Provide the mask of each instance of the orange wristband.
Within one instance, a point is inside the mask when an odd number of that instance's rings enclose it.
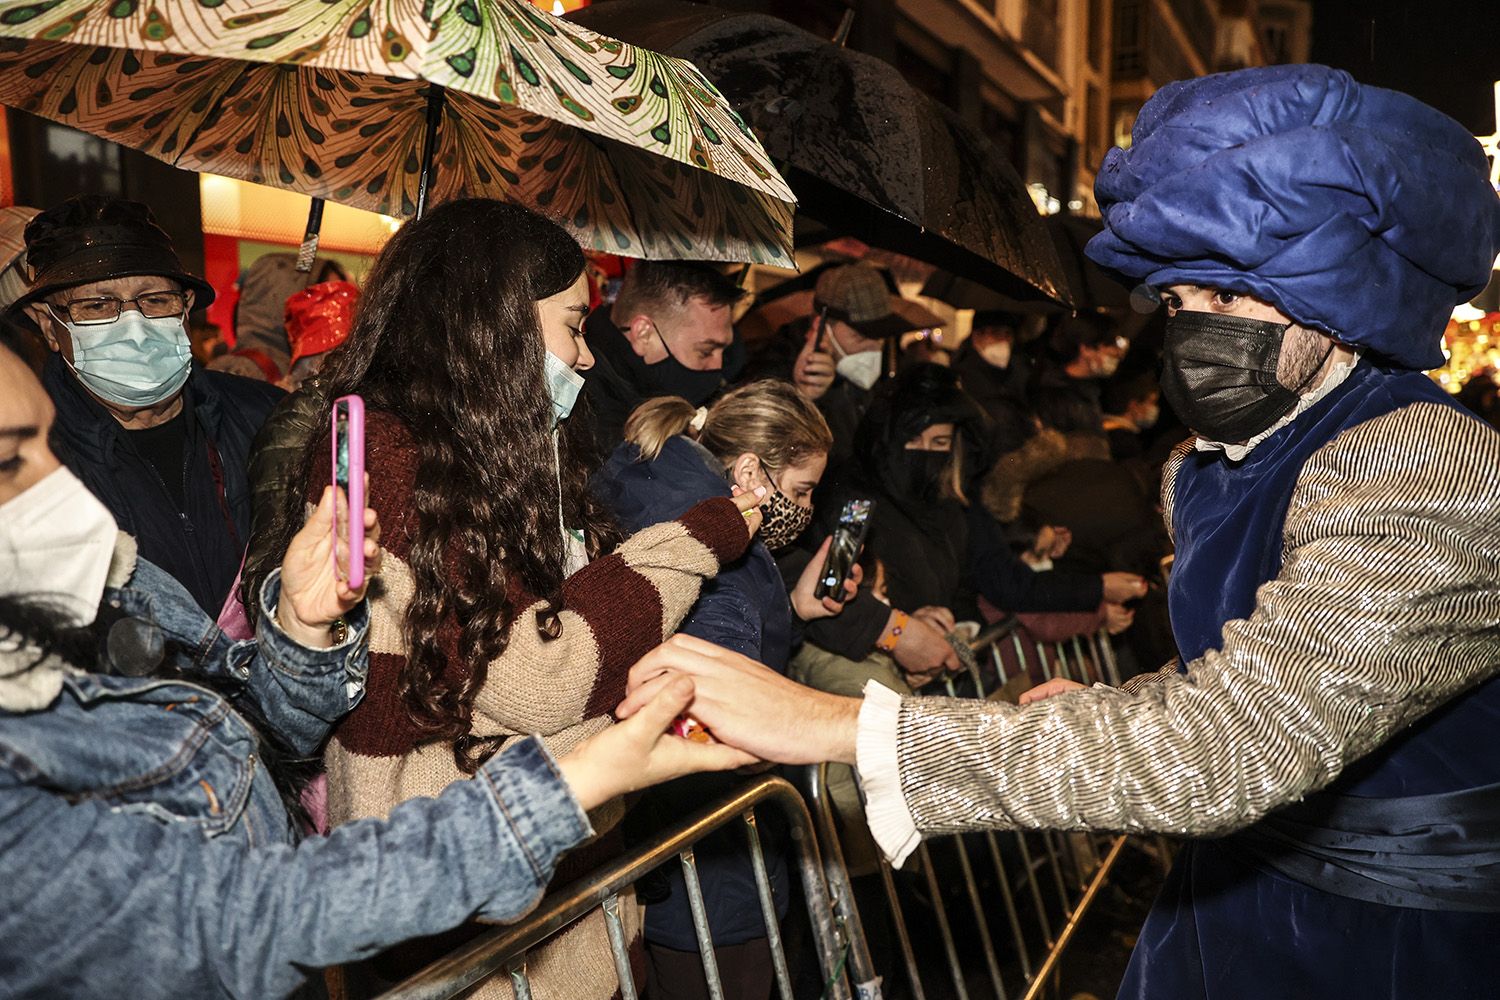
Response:
[[[909,621],[909,615],[903,611],[895,610],[893,614],[893,621],[889,623],[877,641],[876,648],[887,653],[893,653],[898,645],[900,637],[903,633]]]

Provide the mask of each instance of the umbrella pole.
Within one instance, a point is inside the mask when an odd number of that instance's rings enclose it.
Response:
[[[446,89],[433,84],[428,91],[421,167],[415,213],[415,219],[422,219],[426,209],[439,130],[445,103]]]
[[[296,271],[310,275],[314,264],[320,240],[320,233],[325,201],[320,197],[312,197],[305,232],[297,256]]]
[[[844,11],[841,22],[832,39],[832,43],[839,48],[845,47],[855,18],[855,10],[851,8]]]

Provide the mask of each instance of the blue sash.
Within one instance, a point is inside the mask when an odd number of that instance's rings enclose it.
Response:
[[[1273,813],[1255,825],[1218,842],[1228,852],[1321,891],[1368,902],[1426,910],[1500,912],[1500,783],[1445,793],[1395,798],[1372,798],[1321,793]]]

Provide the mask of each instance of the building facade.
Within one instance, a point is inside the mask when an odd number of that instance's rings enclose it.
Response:
[[[848,44],[895,65],[912,85],[946,104],[983,131],[1016,168],[1043,212],[1096,213],[1092,192],[1096,169],[1111,145],[1127,145],[1137,111],[1156,89],[1172,80],[1267,63],[1306,61],[1311,31],[1310,0],[760,0],[713,0],[718,6],[763,10],[831,38],[847,8],[857,14]]]

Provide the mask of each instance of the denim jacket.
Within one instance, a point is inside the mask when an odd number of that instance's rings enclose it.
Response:
[[[226,701],[205,687],[176,680],[67,672],[56,700],[42,711],[0,712],[0,850],[5,872],[0,904],[0,996],[280,997],[297,990],[310,970],[363,958],[403,940],[448,929],[473,916],[512,921],[536,905],[560,855],[592,834],[588,822],[540,741],[522,740],[486,764],[473,781],[455,783],[438,798],[405,802],[385,821],[356,822],[299,843],[257,749],[251,729]],[[255,640],[233,643],[204,615],[180,583],[142,559],[125,585],[105,590],[111,609],[154,622],[200,673],[240,679],[268,722],[299,752],[315,752],[334,722],[363,696],[369,619],[363,605],[350,614],[348,641],[326,651],[299,646],[274,624],[280,577],[274,572],[262,589],[263,613]]]

